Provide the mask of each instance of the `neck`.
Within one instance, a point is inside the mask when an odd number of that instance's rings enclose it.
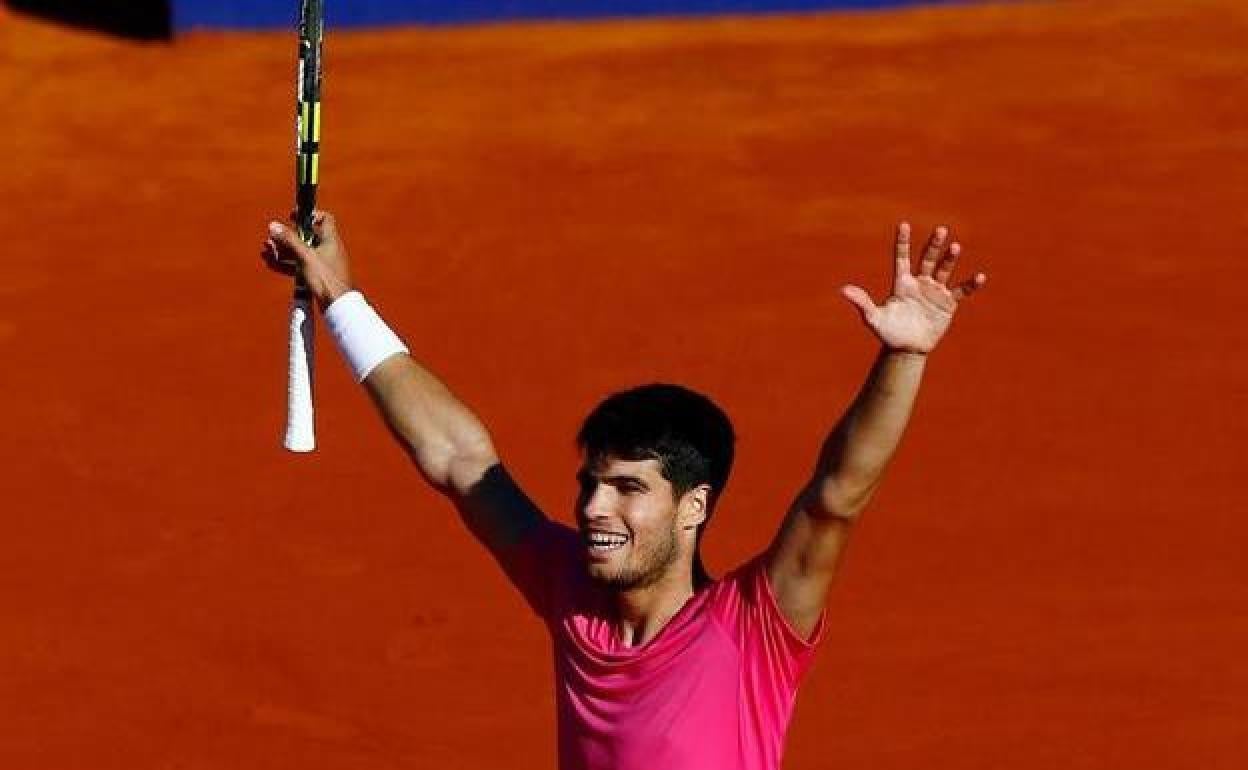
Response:
[[[695,556],[695,561],[682,561],[672,565],[658,580],[646,586],[616,593],[613,598],[616,621],[616,629],[620,640],[627,646],[639,646],[645,644],[655,637],[679,611],[704,582],[705,574]]]

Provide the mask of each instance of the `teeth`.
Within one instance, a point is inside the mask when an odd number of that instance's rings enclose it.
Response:
[[[587,535],[588,544],[592,547],[602,549],[611,549],[619,547],[626,543],[628,538],[622,535],[598,532],[592,532]]]

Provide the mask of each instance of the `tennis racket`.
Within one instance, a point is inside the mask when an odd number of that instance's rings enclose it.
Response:
[[[295,223],[304,242],[314,247],[313,221],[319,173],[319,145],[321,130],[321,100],[323,21],[323,0],[301,0],[298,31],[299,51],[296,87],[296,190]],[[312,385],[313,380],[314,320],[311,293],[301,274],[297,273],[290,313],[287,423],[284,444],[286,449],[295,452],[310,452],[316,447]]]

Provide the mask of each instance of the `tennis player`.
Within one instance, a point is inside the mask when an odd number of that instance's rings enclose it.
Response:
[[[277,272],[302,271],[344,356],[379,408],[388,426],[428,481],[451,500],[474,536],[487,548],[549,629],[554,650],[559,762],[561,770],[774,770],[779,767],[797,690],[825,630],[825,599],[851,529],[875,490],[908,422],[929,355],[947,331],[960,302],[987,281],[982,273],[956,285],[949,283],[961,249],[944,226],[934,229],[914,269],[909,224],[896,229],[893,293],[879,306],[856,285],[841,290],[882,346],[860,392],[830,434],[767,549],[719,579],[707,574],[699,557],[699,542],[727,481],[733,457],[734,432],[725,414],[707,398],[677,385],[648,384],[610,395],[587,416],[577,436],[582,453],[575,529],[549,519],[509,476],[480,420],[418,361],[351,284],[346,251],[331,215],[318,211],[314,222],[321,244],[310,249],[287,226],[272,223],[262,257]]]

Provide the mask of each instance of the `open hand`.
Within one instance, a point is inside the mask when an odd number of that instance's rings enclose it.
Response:
[[[311,247],[303,241],[295,227],[272,221],[268,228],[268,236],[262,245],[261,258],[270,269],[285,275],[301,274],[322,309],[351,289],[347,252],[339,236],[333,214],[318,210],[313,215],[312,229],[316,245]]]
[[[983,286],[987,280],[985,273],[978,273],[951,288],[948,284],[961,251],[961,245],[950,238],[949,228],[938,226],[929,238],[916,275],[911,262],[911,227],[904,221],[897,228],[895,244],[895,271],[892,294],[878,307],[865,290],[855,285],[845,285],[841,291],[844,297],[858,308],[864,322],[889,350],[925,354],[935,347],[949,327],[959,302]]]

